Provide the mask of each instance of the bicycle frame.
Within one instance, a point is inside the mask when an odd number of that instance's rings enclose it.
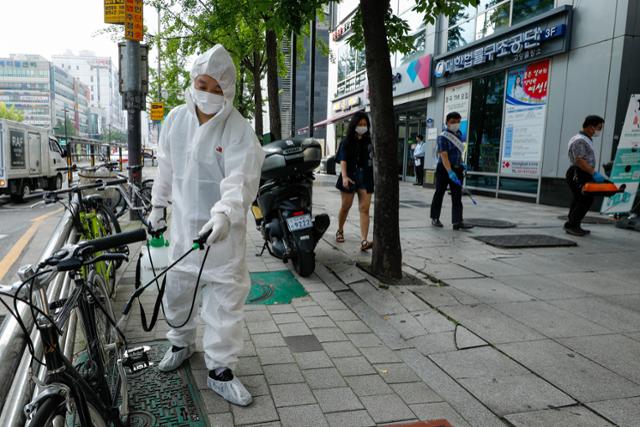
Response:
[[[99,218],[95,209],[88,211],[82,209],[79,213],[79,221],[82,228],[80,235],[80,240],[90,240],[104,236],[107,234],[106,228]],[[94,267],[97,273],[101,275],[108,283],[111,278],[112,270],[114,263],[107,264],[105,261],[100,261],[95,264]],[[81,271],[85,280],[88,276],[88,269],[85,265]]]
[[[49,322],[42,315],[37,318],[37,326],[42,340],[47,373],[46,384],[38,396],[25,409],[27,413],[43,399],[51,394],[46,388],[56,385],[63,385],[67,388],[55,387],[59,390],[66,390],[73,395],[76,404],[81,425],[86,426],[91,425],[87,396],[93,397],[91,400],[101,414],[107,414],[108,418],[117,426],[123,426],[121,418],[128,416],[128,409],[126,387],[120,382],[120,389],[123,404],[122,411],[119,411],[105,378],[105,369],[99,349],[98,336],[96,329],[96,321],[88,299],[87,283],[82,275],[77,276],[71,275],[76,287],[54,319],[54,323]],[[73,309],[78,309],[87,341],[87,353],[91,361],[96,367],[97,386],[95,390],[80,374],[69,359],[65,357],[59,345],[60,333],[61,328],[68,320]],[[40,302],[43,307],[48,307],[47,295],[40,294]],[[118,374],[123,376],[124,372],[120,361],[118,361]]]

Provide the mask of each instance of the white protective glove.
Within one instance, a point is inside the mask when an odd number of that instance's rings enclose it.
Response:
[[[150,225],[152,230],[159,230],[166,227],[166,221],[164,213],[165,207],[156,207],[154,206],[151,211],[148,218],[149,225]]]
[[[203,226],[199,233],[200,237],[208,232],[208,231],[212,230],[206,241],[207,246],[212,244],[226,239],[229,233],[230,229],[230,220],[228,216],[224,214],[220,213],[215,213],[213,217]]]

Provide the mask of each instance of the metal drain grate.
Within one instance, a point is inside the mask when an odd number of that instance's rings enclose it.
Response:
[[[570,240],[558,238],[552,236],[536,234],[515,234],[513,235],[477,236],[474,236],[473,238],[493,246],[504,248],[525,248],[548,247],[570,247],[577,246],[576,242]]]
[[[142,344],[151,346],[150,360],[154,362],[153,366],[140,372],[128,376],[129,396],[129,401],[131,413],[129,426],[152,427],[168,426],[175,427],[208,427],[207,414],[195,381],[192,375],[188,364],[174,371],[166,373],[158,371],[157,365],[171,345],[166,341],[156,341]]]

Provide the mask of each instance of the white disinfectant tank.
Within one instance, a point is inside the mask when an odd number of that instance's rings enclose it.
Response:
[[[141,273],[140,274],[141,284],[144,285],[148,283],[168,266],[169,254],[169,241],[164,239],[164,237],[161,233],[159,236],[150,238],[147,245],[143,246],[141,250],[140,269]]]

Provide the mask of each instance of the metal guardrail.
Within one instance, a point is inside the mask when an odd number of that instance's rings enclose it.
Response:
[[[16,320],[9,315],[0,330],[0,402],[2,412],[0,414],[0,426],[5,427],[24,426],[24,405],[29,402],[34,391],[34,384],[31,379],[31,356],[26,345],[26,339]],[[74,227],[71,214],[67,211],[60,220],[48,244],[40,257],[40,261],[47,259],[56,251],[67,243],[73,243],[77,237]],[[71,288],[68,275],[57,274],[52,281],[50,275],[35,280],[51,280],[47,288],[47,296],[50,301],[54,301],[61,297],[66,297]],[[42,344],[37,331],[33,329],[33,320],[28,306],[19,303],[19,313],[30,335],[34,345],[36,357],[42,358]],[[65,346],[73,346],[75,334],[69,329],[63,342]],[[44,378],[45,371],[41,370],[38,376]],[[65,354],[70,350],[65,348]]]

